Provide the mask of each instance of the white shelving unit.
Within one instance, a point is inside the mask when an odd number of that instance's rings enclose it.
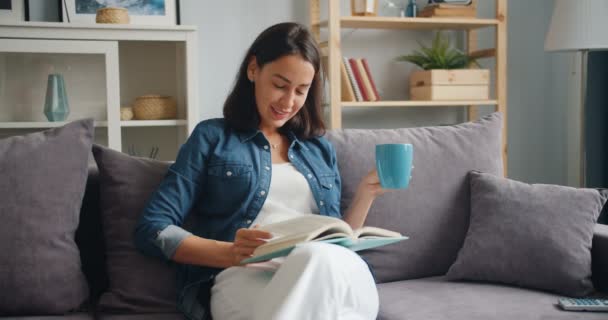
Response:
[[[11,24],[0,24],[0,137],[57,127],[74,120],[84,118],[94,118],[96,128],[96,142],[120,151],[135,150],[144,155],[155,146],[159,148],[159,158],[163,160],[174,160],[179,148],[199,121],[197,86],[197,45],[196,28],[187,26],[155,26],[111,25],[26,22]],[[136,97],[144,94],[159,94],[172,96],[176,99],[178,107],[177,119],[120,121],[120,107],[130,105]],[[47,77],[49,73],[60,73],[64,75],[70,108],[70,115],[66,122],[48,122],[43,113]]]

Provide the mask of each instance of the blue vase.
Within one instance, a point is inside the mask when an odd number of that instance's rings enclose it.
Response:
[[[44,113],[48,120],[52,122],[57,121],[65,121],[70,113],[64,79],[61,74],[49,74],[48,79],[46,96],[44,109]]]

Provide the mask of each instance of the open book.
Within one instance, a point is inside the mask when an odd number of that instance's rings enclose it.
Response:
[[[337,218],[319,215],[308,215],[263,226],[259,228],[269,232],[274,236],[264,244],[256,248],[253,253],[252,257],[242,260],[241,264],[251,263],[269,260],[278,257],[288,255],[298,243],[313,241],[331,243],[343,246],[355,251],[363,250],[385,245],[404,240],[408,238],[396,232],[380,228],[367,226],[354,230],[352,230],[349,224],[342,220]]]

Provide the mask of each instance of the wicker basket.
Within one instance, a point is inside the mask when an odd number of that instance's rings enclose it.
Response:
[[[129,24],[130,20],[128,10],[124,8],[114,7],[108,7],[102,8],[97,10],[96,17],[96,23],[117,24]]]
[[[175,100],[171,96],[151,95],[146,95],[137,97],[133,105],[133,109],[134,119],[141,120],[175,119],[177,115],[177,108]]]

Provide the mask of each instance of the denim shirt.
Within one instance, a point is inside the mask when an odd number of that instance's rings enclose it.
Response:
[[[145,207],[135,231],[135,245],[145,254],[170,260],[183,239],[192,234],[205,238],[223,241],[233,241],[238,228],[248,228],[258,215],[268,194],[272,173],[271,150],[269,142],[259,130],[235,131],[228,127],[223,119],[213,119],[200,122],[179,151],[176,162],[172,164],[162,182]],[[329,141],[322,137],[300,140],[290,132],[288,155],[290,162],[306,177],[321,215],[340,217],[340,200],[341,182],[334,148]],[[208,306],[213,277],[223,269],[179,264],[177,273],[178,307],[190,319],[208,319],[210,314]],[[186,216],[188,216],[188,228],[183,228]]]

